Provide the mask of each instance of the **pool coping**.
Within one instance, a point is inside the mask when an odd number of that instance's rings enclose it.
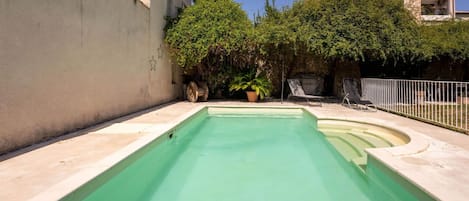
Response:
[[[382,125],[378,123],[355,119],[351,120],[344,118],[318,118],[318,121],[325,120],[329,120],[350,122],[371,125],[397,132],[408,137],[409,138],[409,142],[405,144],[397,146],[392,147],[370,148],[365,149],[365,152],[375,158],[387,168],[413,185],[435,199],[438,199],[438,197],[410,178],[393,165],[396,163],[395,159],[391,159],[392,157],[397,156],[403,156],[417,154],[428,150],[429,144],[426,139],[421,136],[421,135],[410,129],[402,128],[394,128],[396,127]]]
[[[152,142],[159,137],[170,131],[183,122],[202,110],[208,106],[199,105],[192,109],[188,112],[175,119],[159,132],[150,133],[140,138],[114,153],[74,174],[62,181],[50,187],[41,193],[30,199],[31,200],[59,200],[94,178],[96,177],[140,149]]]
[[[419,155],[421,154],[425,154],[433,143],[433,141],[438,142],[440,141],[424,134],[416,131],[409,127],[402,126],[397,123],[388,121],[385,124],[374,118],[362,117],[352,117],[354,118],[346,117],[329,117],[328,115],[320,114],[319,115],[309,108],[305,108],[310,112],[316,116],[320,120],[335,120],[357,122],[366,123],[393,130],[400,132],[406,135],[410,138],[410,142],[404,145],[394,147],[380,148],[369,148],[364,151],[370,156],[374,158],[395,174],[402,178],[436,200],[467,200],[468,194],[461,193],[457,194],[453,194],[440,191],[441,187],[433,184],[430,179],[422,179],[421,175],[415,174],[415,173],[424,169],[416,169],[416,166],[412,167],[405,163],[401,159],[402,157]],[[427,175],[427,178],[430,178],[436,175]],[[439,175],[433,179],[437,179],[443,175]],[[448,185],[456,185],[452,183]]]
[[[323,114],[319,114],[309,107],[295,105],[297,106],[259,105],[234,105],[212,104],[199,105],[167,124],[167,127],[156,132],[150,133],[140,138],[114,153],[95,163],[73,174],[62,181],[48,188],[44,191],[29,200],[58,200],[72,192],[81,186],[99,175],[126,158],[141,148],[149,144],[159,137],[170,131],[194,115],[206,108],[213,107],[240,108],[268,108],[277,109],[281,108],[286,109],[302,109],[307,112],[318,118],[318,120],[325,119],[331,119],[345,121],[351,121],[365,123],[392,129],[402,133],[408,136],[411,141],[407,144],[397,147],[365,149],[367,152],[400,176],[404,178],[414,185],[430,195],[438,199],[444,198],[433,194],[431,190],[424,187],[407,175],[402,173],[402,169],[395,165],[396,161],[395,156],[402,156],[416,154],[423,152],[428,148],[429,142],[420,133],[416,132],[409,128],[396,128],[400,127],[390,122],[385,126],[381,122],[373,121],[365,118],[355,118],[352,120],[348,118],[339,118],[329,117]]]

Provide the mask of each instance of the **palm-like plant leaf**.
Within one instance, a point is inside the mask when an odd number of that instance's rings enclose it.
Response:
[[[261,100],[270,95],[272,89],[272,85],[266,76],[257,76],[257,77],[252,74],[242,74],[240,75],[235,77],[231,83],[229,89],[230,91],[251,90],[255,91],[258,96],[259,94],[259,96]]]

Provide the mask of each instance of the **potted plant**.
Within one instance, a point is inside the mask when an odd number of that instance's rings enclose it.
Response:
[[[230,84],[229,92],[230,91],[239,91],[241,90],[246,91],[247,97],[249,102],[256,102],[259,96],[262,101],[266,96],[270,96],[272,85],[269,81],[265,75],[261,75],[255,76],[257,75],[253,73],[249,73],[247,74],[243,74],[236,76]]]

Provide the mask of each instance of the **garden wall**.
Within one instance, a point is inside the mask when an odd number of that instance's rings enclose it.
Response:
[[[169,55],[163,44],[163,28],[165,24],[164,17],[168,11],[173,12],[175,6],[181,6],[181,0],[151,1],[151,9],[137,0],[69,0],[65,1],[49,0],[1,0],[0,6],[0,154],[109,119],[173,100],[179,96],[181,91],[181,81],[179,69],[170,62]]]

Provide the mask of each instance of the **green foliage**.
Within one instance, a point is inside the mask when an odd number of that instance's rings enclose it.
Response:
[[[272,6],[266,0],[265,17],[257,17],[255,24],[256,24],[253,39],[257,44],[260,49],[260,53],[265,54],[271,53],[273,51],[279,52],[280,51],[284,52],[296,49],[294,48],[298,37],[296,28],[300,26],[300,22],[298,18],[292,15],[291,10],[287,8],[280,10]]]
[[[245,12],[241,9],[239,4],[235,3],[231,0],[199,0],[194,5],[187,8],[181,13],[180,17],[172,26],[168,27],[165,40],[172,49],[172,54],[176,59],[178,64],[185,68],[190,68],[200,63],[209,56],[230,55],[231,52],[240,50],[248,36],[248,33],[252,26]]]
[[[230,84],[230,86],[229,90],[232,91],[255,91],[258,96],[259,96],[261,100],[265,98],[266,96],[270,96],[272,88],[271,84],[265,75],[262,75],[256,76],[256,74],[252,72],[248,72],[250,73],[239,74],[241,75],[236,76]]]
[[[315,54],[320,55],[327,59],[336,59],[358,61],[364,61],[368,59],[375,60],[400,59],[407,59],[412,56],[412,52],[416,50],[419,44],[417,40],[418,34],[417,25],[408,11],[404,8],[402,0],[329,0],[325,1],[301,1],[296,3],[292,8],[301,21],[301,25],[299,29],[300,40],[307,46],[308,50]]]
[[[165,15],[166,24],[164,28],[164,32],[168,32],[168,30],[172,29],[179,21],[181,17],[181,14],[184,10],[184,8],[177,8],[177,13],[178,13],[176,17],[166,16]]]
[[[287,70],[298,66],[303,66],[309,62],[314,65],[316,61],[321,59],[332,64],[339,60],[387,65],[394,67],[401,66],[421,65],[427,62],[444,58],[459,62],[469,60],[469,22],[451,22],[432,25],[424,25],[417,22],[408,10],[404,7],[403,0],[297,0],[292,7],[275,8],[273,0],[266,0],[265,15],[257,17],[252,25],[245,12],[232,0],[199,0],[194,5],[183,10],[177,18],[168,19],[165,41],[171,48],[171,52],[178,64],[184,68],[184,73],[196,71],[202,79],[208,81],[211,92],[216,88],[226,88],[232,77],[246,66],[251,66],[268,73],[270,81],[264,76],[256,76],[252,74],[237,75],[229,86],[229,91],[254,90],[263,98],[273,90],[271,82],[281,87],[280,72],[285,66]],[[323,71],[329,71],[334,65],[324,67]],[[328,72],[314,72],[322,75]],[[313,69],[319,71],[319,67]]]
[[[300,19],[295,15],[290,8],[286,7],[279,9],[274,6],[275,2],[269,3],[269,0],[266,0],[265,15],[257,17],[254,22],[255,26],[252,39],[256,51],[252,52],[258,60],[262,61],[259,66],[265,71],[268,72],[271,82],[276,86],[273,90],[274,93],[280,93],[280,86],[282,85],[281,74],[283,69],[287,69],[291,66],[295,66],[295,63],[299,61],[296,57],[299,55],[308,53],[299,41],[298,29],[301,25]]]
[[[423,59],[428,60],[438,60],[441,58],[448,58],[454,61],[463,61],[469,59],[469,21],[461,21],[459,22],[447,22],[442,24],[421,26],[420,28],[422,35],[423,46],[422,47]]]

